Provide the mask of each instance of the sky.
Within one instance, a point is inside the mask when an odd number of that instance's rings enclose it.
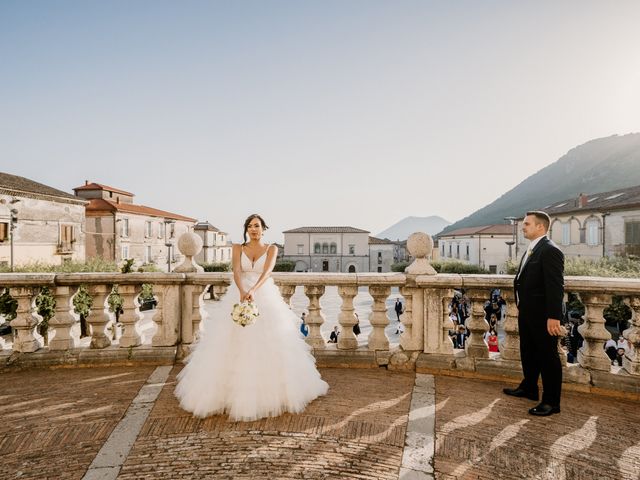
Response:
[[[595,138],[640,131],[640,1],[476,1],[380,0],[76,1],[0,0],[0,171],[22,176],[68,192],[88,180],[134,192],[135,202],[210,222],[239,241],[244,219],[251,213],[261,213],[270,227],[264,239],[282,242],[282,230],[311,225],[348,225],[378,233],[407,216],[440,215],[452,223],[481,208],[578,145]]]

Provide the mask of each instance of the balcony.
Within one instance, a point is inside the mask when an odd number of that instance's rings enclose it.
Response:
[[[511,478],[638,478],[640,443],[640,279],[566,278],[566,291],[578,292],[587,309],[577,364],[564,365],[563,413],[549,420],[526,417],[527,402],[500,395],[501,388],[520,379],[519,341],[511,275],[433,275],[422,248],[412,245],[411,252],[416,259],[406,273],[384,274],[277,273],[273,275],[286,302],[301,294],[308,302],[309,342],[331,394],[312,403],[304,413],[250,423],[231,423],[221,415],[198,421],[179,409],[172,393],[181,362],[197,339],[207,308],[206,291],[222,297],[233,278],[229,273],[197,273],[190,251],[175,273],[2,274],[0,283],[18,303],[17,316],[12,322],[16,340],[4,339],[0,362],[4,377],[5,421],[0,428],[1,474],[10,479],[20,470],[26,478],[38,477],[38,465],[52,477],[111,468],[123,478],[136,478],[152,472],[167,478],[212,476],[291,478],[398,478],[415,472],[460,478],[494,478],[496,468]],[[634,348],[624,356],[622,367],[614,370],[602,347],[609,335],[601,314],[614,295],[622,295],[634,311],[631,327],[623,333]],[[488,330],[483,306],[490,290],[499,287],[508,303],[500,354],[490,354],[482,335]],[[454,349],[448,333],[453,327],[447,311],[451,297],[464,287],[472,305],[466,350]],[[34,329],[39,320],[33,311],[34,298],[41,286],[49,287],[56,299],[56,314],[50,321],[50,341],[46,348]],[[68,305],[81,284],[86,286],[94,301],[87,320],[93,333],[86,340],[76,338],[77,320]],[[337,345],[327,344],[324,332],[329,314],[319,303],[329,288],[335,289],[340,300],[336,320],[343,330]],[[114,320],[104,306],[114,283],[124,300],[123,333],[115,342],[108,328]],[[369,332],[364,340],[354,336],[354,299],[363,291],[370,296]],[[387,300],[395,289],[404,297],[405,313],[401,316],[404,332],[397,340],[389,332],[394,320],[388,315]],[[152,284],[159,308],[140,314],[137,299],[143,284]],[[138,423],[140,427],[130,443],[116,436],[124,430],[122,422]],[[114,466],[101,457],[127,444],[134,446],[120,455],[121,463]],[[38,369],[33,367],[76,366],[95,368]],[[147,413],[141,421],[135,420],[142,409]]]

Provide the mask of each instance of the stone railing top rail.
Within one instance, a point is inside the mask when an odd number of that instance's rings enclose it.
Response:
[[[478,274],[446,274],[410,276],[401,273],[313,273],[274,272],[272,276],[277,283],[284,285],[359,285],[364,286],[373,285],[403,286],[414,280],[416,286],[426,288],[463,288],[467,289],[492,287],[501,288],[511,288],[513,284],[513,275]],[[131,273],[127,274],[108,272],[85,272],[81,273],[0,273],[0,286],[38,286],[117,283],[118,284],[137,284],[141,283],[160,284],[177,284],[186,283],[205,284],[218,283],[229,284],[233,279],[233,274],[229,272],[187,273]],[[568,276],[565,279],[565,289],[571,291],[593,291],[596,287],[600,293],[633,294],[640,294],[640,279],[630,278],[588,277]]]

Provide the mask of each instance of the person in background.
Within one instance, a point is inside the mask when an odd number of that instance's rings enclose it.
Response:
[[[353,326],[353,332],[356,336],[357,337],[361,332],[359,324],[359,319],[358,314],[354,312],[354,315],[356,319],[356,323]]]
[[[304,311],[301,316],[302,323],[301,323],[300,327],[300,331],[304,337],[308,337],[309,330],[308,326],[306,323],[306,314]]]
[[[329,341],[327,342],[330,343],[337,343],[338,341],[338,337],[340,333],[338,327],[339,326],[334,326],[334,330],[331,332]]]

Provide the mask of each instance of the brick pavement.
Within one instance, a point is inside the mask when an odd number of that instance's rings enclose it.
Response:
[[[50,370],[46,369],[36,369],[1,373],[2,387],[0,391],[1,416],[0,429],[0,479],[80,479],[106,439],[119,421],[140,388],[155,367],[133,367],[127,368],[97,367]]]
[[[526,411],[537,402],[508,397],[502,394],[503,383],[448,377],[438,377],[436,381],[436,454],[435,459],[436,479],[489,479],[638,480],[640,476],[640,404],[636,402],[573,392],[563,393],[561,414],[543,418],[531,417]]]
[[[279,417],[252,422],[229,422],[226,416],[216,416],[200,420],[181,410],[173,394],[178,366],[172,373],[118,477],[122,479],[157,478],[218,478],[222,479],[261,478],[283,479],[288,478],[323,479],[349,478],[358,479],[397,479],[401,460],[414,375],[383,370],[321,369],[322,376],[330,385],[329,394],[312,402],[301,415],[286,414]]]

